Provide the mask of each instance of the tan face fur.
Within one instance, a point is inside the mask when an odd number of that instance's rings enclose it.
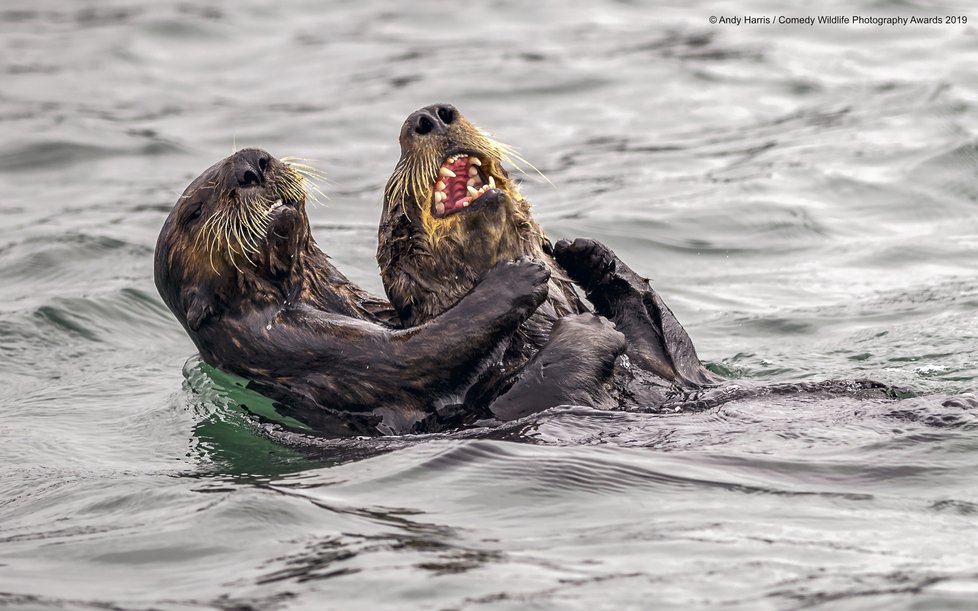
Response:
[[[504,231],[508,228],[480,222],[477,228],[466,222],[483,203],[508,208],[510,219],[520,225],[530,224],[529,207],[515,181],[511,180],[503,164],[520,158],[510,147],[495,140],[472,124],[453,107],[441,105],[420,116],[415,112],[405,123],[400,133],[401,157],[385,189],[385,208],[390,212],[399,209],[419,225],[434,249],[446,237],[462,238],[470,230],[493,233]]]

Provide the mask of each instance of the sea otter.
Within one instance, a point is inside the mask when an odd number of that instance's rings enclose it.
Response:
[[[317,433],[334,436],[402,433],[455,425],[488,415],[503,420],[563,403],[602,401],[601,387],[625,343],[622,336],[591,314],[572,318],[524,369],[510,396],[498,396],[494,413],[469,408],[459,401],[471,385],[508,345],[514,333],[546,298],[550,271],[544,263],[527,258],[501,260],[479,275],[451,308],[409,329],[400,329],[388,303],[357,288],[333,266],[312,238],[305,208],[307,180],[299,165],[284,162],[259,149],[244,149],[213,165],[188,186],[165,221],[155,251],[155,282],[163,300],[186,330],[206,363],[252,380],[260,390],[281,401],[284,412],[310,425]],[[560,351],[562,362],[542,377],[552,351]],[[587,348],[566,346],[569,337],[591,339]]]
[[[401,156],[386,186],[377,257],[388,299],[406,326],[423,323],[447,310],[472,288],[478,277],[498,262],[523,255],[546,262],[551,271],[549,298],[522,327],[504,358],[499,373],[484,383],[484,387],[506,387],[506,373],[532,356],[546,342],[554,323],[564,317],[587,311],[574,292],[573,281],[580,284],[597,313],[613,321],[627,339],[627,354],[632,364],[667,383],[690,389],[711,385],[719,379],[703,367],[685,330],[648,282],[625,265],[610,249],[593,240],[564,241],[553,246],[531,215],[530,206],[502,164],[515,153],[474,126],[450,104],[436,104],[413,112],[404,123],[399,136]]]

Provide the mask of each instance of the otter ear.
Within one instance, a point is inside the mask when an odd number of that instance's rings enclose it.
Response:
[[[197,287],[188,287],[182,291],[181,295],[183,308],[186,313],[186,322],[191,331],[198,331],[202,325],[210,319],[216,313],[216,305],[212,295],[207,295]]]

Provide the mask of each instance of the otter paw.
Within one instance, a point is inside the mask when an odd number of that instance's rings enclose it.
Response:
[[[595,240],[586,238],[577,238],[572,242],[568,240],[560,240],[554,247],[554,256],[559,265],[569,274],[571,278],[586,290],[590,290],[598,286],[608,283],[611,279],[616,269],[616,257],[613,251],[603,244]]]
[[[511,299],[515,307],[521,309],[528,315],[534,311],[548,296],[548,284],[551,273],[549,268],[544,262],[527,257],[522,257],[516,260],[499,263],[487,273],[484,282],[491,284],[491,290],[496,291],[500,298],[507,298]]]

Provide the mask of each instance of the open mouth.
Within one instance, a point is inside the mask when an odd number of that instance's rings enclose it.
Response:
[[[301,201],[297,200],[279,198],[269,207],[268,212],[269,214],[273,213],[281,208],[286,207],[296,208]]]
[[[433,189],[432,204],[432,212],[435,217],[444,217],[473,207],[487,193],[496,189],[495,179],[483,169],[483,162],[474,155],[462,153],[449,156],[441,165]]]

